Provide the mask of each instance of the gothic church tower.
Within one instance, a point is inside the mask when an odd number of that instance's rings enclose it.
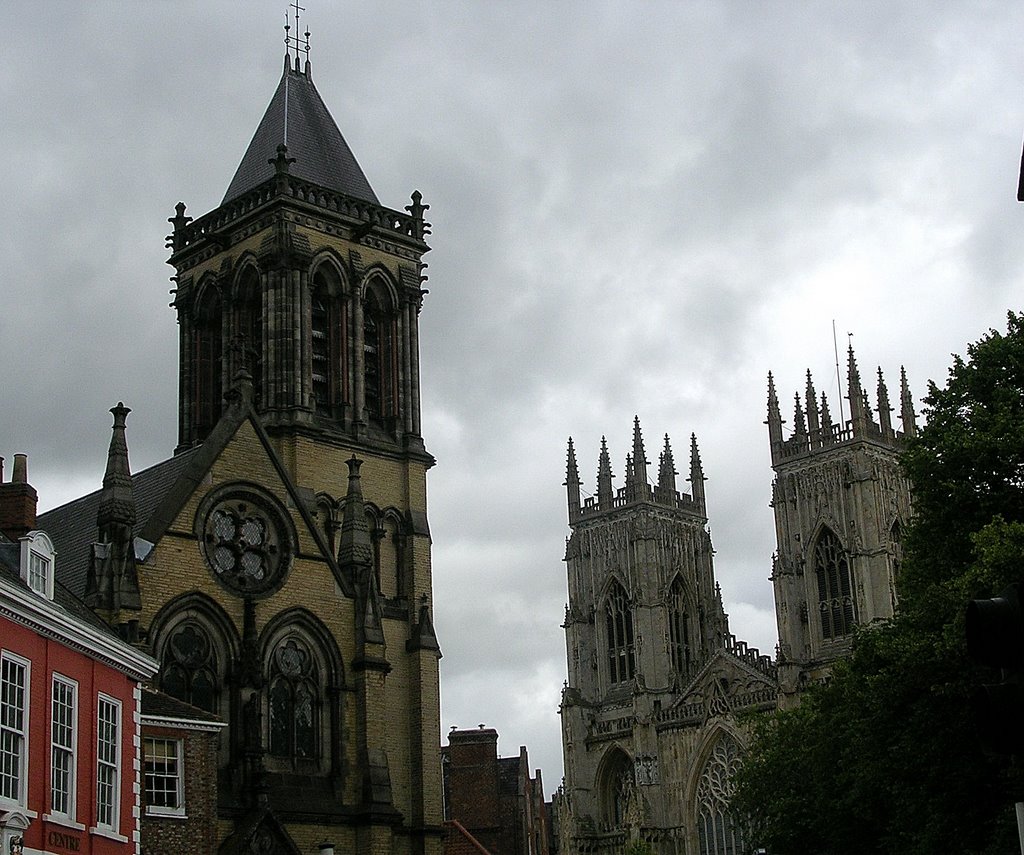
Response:
[[[848,354],[847,385],[848,417],[835,422],[824,392],[819,399],[808,370],[804,397],[795,395],[792,434],[784,439],[780,406],[771,374],[768,379],[768,425],[774,478],[772,500],[776,523],[777,549],[772,570],[779,635],[778,659],[781,706],[791,705],[802,686],[827,674],[831,662],[849,652],[854,626],[893,615],[901,550],[899,536],[911,513],[909,486],[901,470],[899,456],[904,438],[916,434],[916,419],[905,373],[901,369],[899,430],[893,424],[888,390],[880,368],[877,376],[876,419],[862,384],[852,347]]]
[[[420,433],[418,327],[428,226],[418,191],[403,213],[382,207],[313,83],[310,63],[286,58],[282,79],[218,209],[193,222],[179,202],[168,246],[177,275],[174,305],[179,319],[179,450],[205,440],[224,408],[224,394],[240,370],[251,375],[255,406],[268,430],[294,453],[302,444],[298,437],[353,444],[429,464]]]
[[[566,481],[570,535],[567,542],[568,603],[565,619],[568,677],[561,704],[565,779],[558,806],[563,851],[621,853],[631,841],[642,840],[664,855],[740,850],[741,834],[728,809],[728,782],[744,738],[734,715],[743,710],[774,708],[776,692],[772,662],[730,635],[714,571],[707,517],[703,469],[695,437],[691,438],[689,470],[690,493],[678,491],[673,451],[667,435],[660,455],[656,485],[648,482],[648,465],[639,420],[634,421],[632,453],[626,457],[624,486],[615,491],[607,445],[601,440],[596,494],[581,502],[581,485],[574,447],[569,441]]]
[[[434,464],[421,436],[418,327],[429,227],[418,191],[402,212],[381,205],[314,84],[306,46],[291,39],[280,82],[219,207],[193,221],[179,202],[168,241],[180,338],[178,445],[173,457],[132,476],[124,433],[128,408],[117,406],[104,489],[53,511],[39,520],[60,539],[62,580],[130,639],[144,646],[162,663],[155,687],[226,722],[218,759],[219,851],[305,853],[328,841],[340,851],[396,855],[440,855],[442,833],[438,665],[440,651],[433,627],[430,540],[426,502],[426,471]]]

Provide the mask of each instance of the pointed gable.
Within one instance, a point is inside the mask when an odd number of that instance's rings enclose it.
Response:
[[[380,203],[347,143],[313,83],[308,62],[305,73],[292,68],[286,57],[284,72],[269,105],[227,190],[222,205],[274,177],[275,169],[271,162],[281,144],[287,145],[288,158],[295,158],[289,169],[290,174],[318,185],[375,204]]]
[[[705,664],[671,707],[661,714],[661,721],[668,725],[684,725],[705,722],[711,718],[734,715],[753,710],[769,710],[775,708],[778,691],[775,669],[769,658],[760,656],[756,649],[737,642],[731,649],[719,649]]]

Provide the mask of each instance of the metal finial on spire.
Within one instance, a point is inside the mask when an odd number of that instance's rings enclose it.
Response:
[[[300,52],[305,51],[307,63],[308,62],[309,46],[309,35],[308,28],[305,34],[305,44],[301,41],[300,14],[306,8],[299,5],[298,0],[293,0],[288,8],[294,11],[295,26],[296,36],[290,34],[291,26],[288,9],[285,13],[285,34],[286,52],[290,59],[292,48],[294,48],[294,58],[297,65],[300,60]]]

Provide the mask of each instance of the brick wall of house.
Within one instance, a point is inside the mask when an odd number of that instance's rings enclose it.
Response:
[[[142,725],[143,738],[150,736],[181,739],[183,743],[184,793],[184,816],[157,815],[146,808],[146,795],[143,791],[143,810],[141,824],[141,855],[177,855],[184,852],[213,853],[217,848],[217,757],[219,733]]]

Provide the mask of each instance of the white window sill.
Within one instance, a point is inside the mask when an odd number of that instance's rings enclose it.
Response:
[[[50,814],[44,814],[42,818],[45,822],[58,825],[80,831],[84,831],[87,826],[74,820],[71,816],[62,814]]]
[[[19,802],[6,799],[0,798],[0,815],[10,812],[20,812],[30,819],[34,819],[38,817],[38,812],[29,809],[23,804]]]
[[[161,818],[183,820],[189,818],[185,812],[184,809],[172,809],[151,807],[147,806],[145,810],[145,816],[152,818]]]
[[[120,834],[115,830],[111,828],[97,827],[92,827],[88,829],[90,834],[102,837],[123,843],[129,843],[129,838]]]

